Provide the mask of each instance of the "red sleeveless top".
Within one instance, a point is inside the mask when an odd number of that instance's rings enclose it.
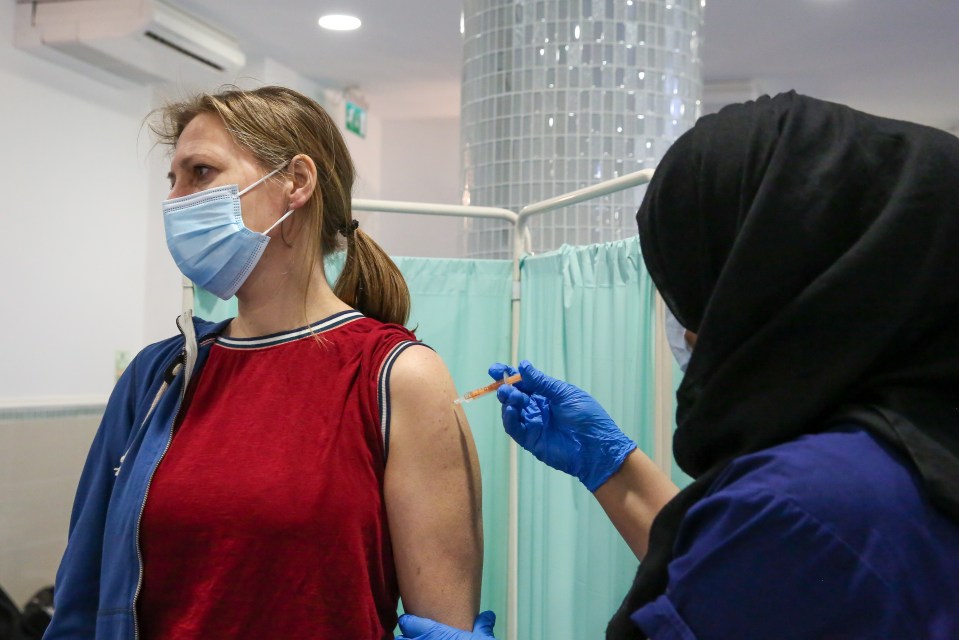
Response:
[[[140,636],[147,640],[251,639],[280,638],[286,640],[348,637],[359,640],[393,639],[398,593],[383,495],[383,480],[389,425],[388,377],[393,362],[402,350],[416,343],[413,334],[400,326],[384,324],[351,311],[337,314],[303,329],[252,339],[218,338],[198,378],[190,405],[151,481],[139,529],[144,581],[136,603]]]

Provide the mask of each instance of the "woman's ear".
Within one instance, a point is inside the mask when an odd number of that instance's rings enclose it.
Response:
[[[313,195],[317,179],[317,171],[315,163],[307,154],[297,154],[291,161],[289,167],[291,178],[290,195],[290,209],[298,209],[306,204]]]

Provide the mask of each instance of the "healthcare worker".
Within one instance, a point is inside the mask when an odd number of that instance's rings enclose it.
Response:
[[[522,383],[499,388],[506,432],[543,462],[577,477],[596,495],[642,562],[628,595],[607,628],[607,638],[700,639],[913,638],[955,640],[959,630],[959,139],[931,128],[873,116],[790,92],[727,108],[703,118],[673,145],[656,171],[637,217],[643,256],[652,279],[694,347],[677,394],[676,462],[696,480],[661,507],[650,528],[644,513],[660,499],[664,479],[589,395],[522,362]],[[493,637],[486,624],[466,634],[417,618],[400,618],[408,638],[458,640]],[[494,379],[511,368],[493,365]],[[689,345],[674,339],[678,352]]]

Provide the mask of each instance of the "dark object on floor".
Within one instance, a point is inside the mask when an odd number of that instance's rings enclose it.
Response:
[[[10,597],[0,586],[0,640],[41,640],[44,633],[51,620],[54,611],[53,594],[53,587],[49,586],[41,589],[32,597],[22,612]]]
[[[19,609],[6,592],[0,586],[0,640],[22,640],[19,632],[21,615]]]
[[[21,633],[20,640],[40,640],[51,620],[54,611],[53,590],[52,585],[41,589],[34,595],[26,605],[21,615],[20,625]]]

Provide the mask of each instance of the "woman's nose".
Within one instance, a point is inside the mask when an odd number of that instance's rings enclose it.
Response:
[[[178,185],[173,187],[167,196],[167,199],[173,199],[192,194],[192,190],[188,187]]]

